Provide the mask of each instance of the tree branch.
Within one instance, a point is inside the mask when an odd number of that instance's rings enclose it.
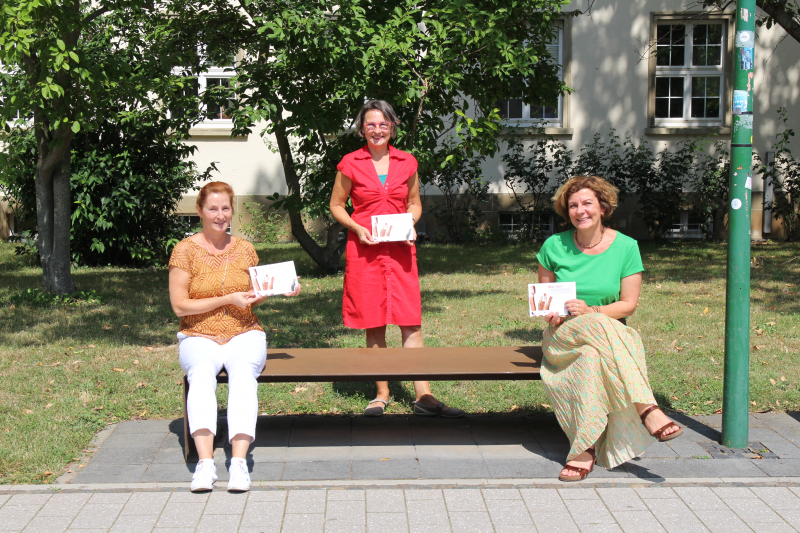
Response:
[[[85,17],[84,24],[87,25],[99,17],[111,11],[111,8],[104,5],[102,5]]]
[[[787,8],[788,0],[757,0],[756,5],[760,8],[789,34],[793,38],[800,43],[800,22],[795,18],[797,14],[792,14]]]

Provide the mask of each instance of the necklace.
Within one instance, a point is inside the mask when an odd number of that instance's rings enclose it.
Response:
[[[573,233],[575,242],[580,246],[586,249],[591,249],[597,246],[602,242],[603,238],[606,228],[602,226],[600,239],[599,239],[597,243],[588,245],[584,245],[579,242],[577,235],[577,228]]]

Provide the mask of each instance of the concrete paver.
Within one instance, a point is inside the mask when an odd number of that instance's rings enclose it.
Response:
[[[673,442],[654,444],[644,456],[609,472],[597,467],[585,482],[565,484],[555,480],[569,445],[554,420],[543,417],[469,417],[459,420],[433,420],[399,416],[370,421],[360,417],[260,417],[258,436],[248,463],[255,486],[248,494],[225,493],[230,447],[219,448],[215,454],[220,479],[213,491],[195,495],[187,491],[194,464],[182,462],[180,443],[181,424],[171,421],[128,421],[108,430],[108,437],[84,469],[56,485],[36,487],[0,487],[0,531],[162,532],[203,531],[248,533],[327,532],[572,532],[796,532],[800,529],[800,423],[795,416],[768,413],[751,416],[752,440],[771,452],[756,460],[737,453],[737,458],[708,457],[707,446],[719,435],[720,417],[675,417],[687,430]],[[142,438],[141,446],[131,446],[131,434]]]

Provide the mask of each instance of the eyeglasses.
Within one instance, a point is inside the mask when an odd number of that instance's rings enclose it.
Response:
[[[383,122],[379,124],[369,123],[365,124],[366,128],[368,132],[372,132],[376,130],[377,129],[379,129],[384,132],[389,130],[391,125],[389,124],[391,123]]]

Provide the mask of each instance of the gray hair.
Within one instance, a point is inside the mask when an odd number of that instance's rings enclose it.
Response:
[[[389,103],[383,100],[369,100],[363,106],[355,119],[354,128],[357,135],[363,138],[364,136],[363,131],[365,116],[368,111],[375,110],[380,111],[383,115],[385,120],[391,124],[391,138],[395,138],[397,133],[397,127],[401,122],[399,118]]]

